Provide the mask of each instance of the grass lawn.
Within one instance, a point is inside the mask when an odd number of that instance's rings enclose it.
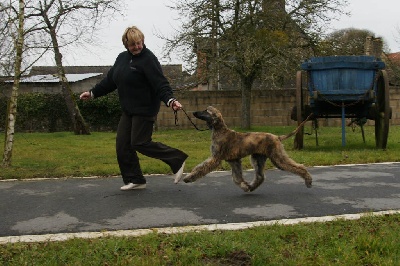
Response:
[[[115,237],[96,239],[73,239],[63,242],[27,243],[8,244],[0,246],[0,265],[137,265],[266,265],[400,265],[400,250],[399,246],[400,232],[400,215],[393,215],[374,217],[367,215],[359,220],[346,221],[338,220],[331,222],[291,225],[287,226],[281,225],[263,226],[250,229],[233,231],[195,232],[169,235],[156,233],[135,238],[121,237]]]
[[[77,136],[70,132],[59,132],[55,133],[16,133],[12,161],[12,167],[1,169],[0,179],[13,179],[80,176],[112,176],[119,175],[115,152],[115,133],[94,132],[90,135]],[[400,139],[400,126],[391,126],[386,150],[375,149],[374,126],[365,127],[366,143],[363,143],[360,128],[347,128],[346,137],[346,147],[341,147],[341,127],[325,127],[320,129],[318,135],[319,146],[316,146],[315,135],[304,135],[305,148],[299,151],[293,149],[293,138],[283,141],[288,153],[294,160],[307,166],[359,163],[371,163],[378,162],[399,161]],[[192,130],[174,130],[158,131],[154,133],[153,140],[162,142],[185,151],[189,156],[186,165],[185,172],[189,171],[196,165],[208,157],[210,153],[210,131],[200,131]],[[169,167],[162,162],[139,154],[140,162],[144,174],[171,174]],[[289,133],[295,127],[257,127],[253,131],[269,132],[280,135]],[[250,160],[243,158],[243,168],[251,169]],[[218,170],[229,170],[229,164],[223,163]],[[4,133],[0,138],[4,141]],[[271,168],[271,163],[266,165]],[[307,127],[306,132],[311,131]]]

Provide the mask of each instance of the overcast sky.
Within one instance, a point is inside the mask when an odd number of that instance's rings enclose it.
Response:
[[[105,29],[97,34],[102,40],[101,44],[88,50],[82,50],[78,49],[74,52],[70,51],[63,58],[64,65],[112,65],[117,55],[124,50],[121,40],[122,34],[125,28],[132,25],[138,26],[145,33],[145,42],[148,48],[152,50],[159,58],[162,64],[172,63],[173,64],[179,64],[183,63],[179,59],[175,59],[171,62],[164,60],[161,56],[161,50],[164,44],[163,41],[156,37],[156,32],[167,34],[173,32],[172,28],[180,24],[176,14],[167,7],[167,5],[172,5],[172,0],[127,0],[128,5],[127,16],[119,18],[111,22]],[[350,3],[346,11],[352,12],[350,17],[344,16],[340,17],[338,21],[334,21],[331,26],[334,30],[352,27],[360,29],[367,29],[384,38],[392,52],[400,51],[400,0],[349,0]]]

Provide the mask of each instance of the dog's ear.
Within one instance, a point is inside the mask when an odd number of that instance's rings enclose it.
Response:
[[[212,106],[208,106],[205,111],[206,111],[210,114],[211,114],[212,116],[213,112],[214,114],[216,109]]]

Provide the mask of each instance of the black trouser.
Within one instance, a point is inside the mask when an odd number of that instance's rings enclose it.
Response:
[[[180,168],[188,156],[187,154],[177,149],[168,146],[162,143],[152,141],[152,136],[155,117],[129,116],[123,113],[120,120],[117,131],[116,146],[117,159],[122,177],[125,184],[130,182],[135,183],[145,183],[146,181],[141,170],[138,157],[136,151],[148,157],[159,159],[169,165],[173,173],[176,173]]]

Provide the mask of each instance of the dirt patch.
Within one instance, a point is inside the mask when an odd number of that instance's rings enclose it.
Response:
[[[206,265],[218,265],[225,266],[223,265],[236,266],[247,266],[251,265],[251,256],[244,251],[240,250],[241,251],[234,251],[230,253],[229,253],[224,257],[220,257],[204,258],[203,261]]]

